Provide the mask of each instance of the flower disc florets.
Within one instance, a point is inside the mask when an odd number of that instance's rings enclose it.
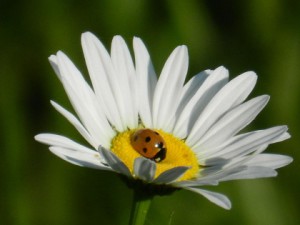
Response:
[[[181,180],[187,180],[191,179],[196,178],[200,167],[197,158],[192,150],[186,145],[184,141],[177,138],[172,135],[162,131],[163,130],[156,130],[163,138],[166,142],[167,154],[165,159],[160,162],[156,163],[156,170],[154,178],[156,178],[162,173],[170,169],[181,166],[190,167],[180,179]],[[133,167],[135,159],[136,159],[142,156],[133,148],[130,140],[132,134],[137,130],[130,130],[117,134],[116,137],[112,141],[111,150],[129,169],[131,173],[135,176]]]

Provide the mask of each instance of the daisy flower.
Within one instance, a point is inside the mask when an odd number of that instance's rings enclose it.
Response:
[[[293,159],[283,155],[263,153],[269,145],[289,138],[287,126],[278,126],[262,130],[240,133],[258,114],[268,102],[270,96],[264,95],[246,100],[255,85],[258,76],[253,72],[246,72],[229,81],[229,74],[227,69],[221,66],[213,70],[206,70],[197,74],[187,81],[186,77],[188,68],[188,52],[186,46],[179,46],[170,54],[158,78],[155,72],[148,52],[141,39],[135,37],[133,41],[134,61],[124,40],[119,36],[113,37],[110,54],[93,34],[87,32],[82,35],[82,46],[87,67],[91,81],[91,86],[87,83],[82,74],[65,54],[60,51],[55,55],[50,56],[49,60],[64,88],[76,113],[76,116],[52,100],[53,107],[71,123],[88,143],[89,147],[84,146],[64,136],[46,133],[35,136],[36,140],[50,146],[50,151],[61,158],[75,165],[116,172],[127,177],[130,181],[142,184],[139,188],[151,187],[155,190],[161,190],[165,187],[171,189],[184,189],[200,194],[212,202],[226,209],[231,209],[231,204],[227,196],[199,188],[205,185],[216,185],[223,181],[277,176],[276,169],[290,163]]]

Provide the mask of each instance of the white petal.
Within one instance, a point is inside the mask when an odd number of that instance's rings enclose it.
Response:
[[[150,182],[153,180],[156,170],[156,164],[152,161],[143,157],[138,157],[140,158],[135,159],[134,164],[134,174],[139,178],[148,182]]]
[[[217,165],[217,164],[201,171],[201,176],[197,179],[200,181],[211,181],[209,180],[223,181],[241,179],[250,179],[266,177],[272,177],[277,175],[277,172],[272,168],[267,165],[253,164],[252,165],[249,163],[259,155],[268,146],[263,146],[252,154],[247,156],[239,157],[235,158],[231,160],[225,160],[223,164]]]
[[[98,154],[97,151],[93,150],[90,149],[84,146],[77,143],[70,139],[60,135],[53,134],[47,133],[43,133],[45,134],[40,134],[35,136],[35,140],[48,145],[57,146],[65,148],[72,149],[75,151],[80,151],[89,153],[94,154]]]
[[[275,169],[285,166],[291,163],[293,160],[291,157],[283,155],[273,154],[258,154],[249,161],[246,164],[246,165],[251,166],[262,166],[270,168]]]
[[[228,210],[231,209],[231,203],[229,199],[224,195],[217,193],[201,189],[197,188],[191,188],[189,187],[184,189],[189,190],[197,193],[200,194],[206,198],[213,203],[223,208]]]
[[[98,153],[96,152],[92,154],[88,154],[87,152],[74,151],[74,150],[61,147],[51,146],[49,148],[52,153],[65,160],[66,161],[75,165],[92,168],[95,169],[107,170],[111,170],[111,168],[101,163],[100,162],[100,157]]]
[[[208,179],[202,180],[194,179],[196,180],[191,180],[181,181],[173,183],[172,182],[172,186],[180,187],[181,188],[192,187],[196,187],[200,186],[209,185],[215,186],[219,184],[220,183],[216,180],[212,179],[213,180]]]
[[[287,132],[284,133],[275,140],[271,143],[274,143],[281,142],[290,138],[292,136]]]
[[[98,150],[100,154],[104,159],[106,162],[115,172],[123,174],[129,177],[131,177],[131,174],[128,168],[115,154],[110,151],[106,149],[101,146],[99,146]]]
[[[87,141],[96,149],[97,148],[97,144],[92,138],[88,132],[83,126],[77,118],[71,113],[55,102],[53,101],[51,101],[51,103],[55,109],[65,117],[78,131],[85,139]]]
[[[182,93],[181,99],[176,113],[178,115],[180,115],[182,111],[190,100],[199,90],[199,89],[212,72],[211,70],[206,70],[199,73],[194,76],[185,84],[183,88]]]
[[[70,139],[63,136],[52,134],[40,134],[35,136],[35,139],[40,142],[51,146],[49,149],[55,154],[61,158],[67,161],[77,165],[93,168],[109,170],[109,168],[101,163],[101,159],[98,152],[94,150],[88,148],[75,142]]]
[[[115,76],[110,57],[108,53],[100,41],[90,32],[85,32],[82,36],[81,40],[84,54],[86,61],[87,66],[91,79],[95,92],[100,103],[107,117],[117,130],[122,131],[127,127],[122,122],[115,98],[114,91],[111,82],[113,81],[113,77]]]
[[[182,100],[189,101],[185,105],[184,110],[177,112],[179,114],[179,118],[177,120],[173,133],[178,137],[182,138],[186,138],[186,137],[199,117],[199,116],[203,110],[213,97],[228,81],[228,71],[223,67],[219,67],[212,72],[204,82],[193,96],[189,99],[187,98]]]
[[[200,172],[200,174],[198,180],[201,181],[206,181],[215,180],[219,181],[225,177],[231,176],[241,172],[242,171],[247,169],[248,167],[246,164],[253,158],[258,154],[259,154],[267,148],[267,145],[262,145],[257,149],[250,155],[238,157],[232,159],[228,159],[216,158],[219,160],[213,159],[211,160],[213,161],[208,160],[206,165],[208,167],[204,167]]]
[[[228,112],[210,128],[206,134],[201,139],[196,145],[200,146],[204,146],[204,148],[208,148],[216,146],[223,143],[236,134],[253,120],[264,107],[267,103],[269,99],[269,96],[265,95],[264,96],[260,96],[250,100],[234,108]]]
[[[101,110],[99,106],[98,102],[93,92],[84,79],[81,74],[70,60],[61,52],[57,52],[57,59],[58,65],[62,77],[61,80],[72,104],[76,112],[94,140],[98,141],[101,145],[105,146],[109,146],[111,138],[115,135],[115,133],[109,124],[105,116]]]
[[[184,173],[191,167],[180,166],[179,167],[175,167],[166,171],[165,171],[158,176],[153,182],[154,183],[170,183],[175,181],[180,178],[180,177],[184,175]]]
[[[152,112],[153,98],[155,88],[157,81],[157,77],[148,52],[144,44],[141,39],[135,37],[133,41],[134,50],[136,67],[136,72],[138,84],[137,86],[138,90],[137,94],[139,98],[139,114],[143,123],[146,127],[153,128],[152,116]]]
[[[208,160],[210,158],[218,158],[231,159],[239,156],[243,156],[249,154],[262,146],[266,146],[272,143],[282,136],[286,132],[287,128],[286,126],[279,126],[264,130],[256,131],[244,134],[238,135],[234,137],[229,140],[222,146],[213,149],[203,150],[205,149],[200,150],[200,147],[194,150],[198,152],[200,158]]]
[[[112,61],[115,71],[118,75],[119,85],[121,92],[121,96],[118,96],[118,103],[121,107],[122,117],[123,121],[126,121],[127,126],[130,128],[136,128],[138,124],[138,111],[137,88],[137,83],[135,71],[132,59],[129,51],[125,42],[120,35],[113,38],[111,49],[111,57]]]
[[[238,173],[246,168],[246,166],[242,165],[245,163],[243,162],[236,162],[235,164],[227,165],[218,165],[212,166],[202,170],[198,179],[197,178],[198,182],[202,181],[203,182],[211,182],[214,180],[218,182],[223,178]]]
[[[233,107],[234,107],[244,101],[246,97],[250,94],[256,82],[257,77],[255,73],[251,72],[247,72],[232,80],[219,91],[209,103],[203,111],[193,127],[186,141],[189,146],[196,147],[197,142],[198,142],[211,126],[213,124],[228,110]]]
[[[156,86],[153,102],[153,122],[155,128],[161,128],[168,132],[170,132],[173,127],[172,123],[174,120],[175,113],[179,103],[180,97],[182,93],[182,89],[186,75],[188,66],[188,57],[187,48],[184,46],[180,46],[175,49],[170,56],[165,64]]]
[[[254,167],[247,167],[239,172],[237,173],[232,174],[228,176],[224,176],[224,177],[219,180],[221,181],[235,180],[242,179],[253,179],[260,178],[273,177],[277,175],[277,172],[273,169],[261,166],[256,166]]]
[[[61,76],[59,68],[57,63],[57,59],[56,56],[52,55],[49,57],[49,61],[58,78],[61,80]]]

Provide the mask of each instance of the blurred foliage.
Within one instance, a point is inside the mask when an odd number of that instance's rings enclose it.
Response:
[[[0,125],[1,154],[0,173],[0,218],[1,224],[21,225],[50,224],[76,225],[83,224],[127,224],[131,205],[132,191],[125,186],[115,174],[73,166],[54,156],[42,145],[32,140],[35,134],[43,132],[63,133],[82,141],[74,130],[49,104],[50,98],[71,109],[63,89],[47,61],[47,57],[59,50],[66,52],[83,72],[87,75],[80,45],[80,33],[89,30],[96,34],[108,48],[113,35],[122,34],[130,47],[133,35],[141,37],[148,47],[157,71],[160,71],[168,55],[177,45],[185,44],[189,47],[190,63],[189,74],[192,75],[204,69],[225,65],[230,71],[232,77],[249,70],[255,70],[259,76],[258,83],[252,96],[268,93],[272,98],[267,107],[250,128],[261,129],[280,124],[288,124],[293,139],[269,147],[268,151],[290,155],[295,159],[294,163],[280,170],[279,176],[275,179],[269,179],[227,182],[211,189],[228,194],[233,203],[233,209],[229,212],[212,204],[200,196],[186,191],[179,191],[170,196],[159,197],[155,198],[149,213],[148,224],[193,224],[295,225],[300,223],[299,206],[299,153],[298,148],[300,140],[299,116],[300,76],[300,0],[264,0],[235,1],[209,0],[204,1],[190,0],[183,1],[135,0],[94,0],[86,1],[72,0],[16,1],[0,0]]]

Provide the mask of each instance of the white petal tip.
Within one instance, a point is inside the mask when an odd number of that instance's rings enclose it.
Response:
[[[138,37],[134,37],[133,40],[133,46],[137,48],[137,47],[140,48],[145,48],[144,45],[143,41]]]
[[[186,188],[186,189],[197,193],[203,196],[213,203],[227,210],[230,210],[232,206],[231,203],[231,202],[228,198],[228,197],[222,194],[209,191],[197,188],[193,188],[189,187],[190,188]]]
[[[229,72],[227,68],[223,66],[220,66],[215,69],[213,70],[212,71],[211,73],[214,73],[221,74],[226,77],[230,76],[229,75]]]
[[[286,158],[283,166],[284,166],[288,165],[294,161],[294,159],[293,158],[289,156],[285,156]]]
[[[261,95],[260,97],[267,103],[270,99],[270,96],[268,95]]]
[[[138,37],[134,36],[133,39],[135,41],[140,41],[142,40]]]
[[[67,57],[65,53],[63,51],[59,50],[59,52],[58,50],[56,56],[59,57]]]
[[[223,65],[220,66],[215,69],[219,69],[226,70],[228,69]]]
[[[254,80],[252,81],[256,83],[257,77],[256,73],[253,71],[249,71],[242,74],[243,75],[247,77],[247,79],[249,79]]]
[[[81,35],[81,37],[90,35],[93,36],[95,35],[89,31],[85,31],[87,32],[83,32]]]
[[[37,135],[35,135],[34,138],[36,141],[40,141],[41,135],[39,134]]]
[[[97,39],[98,39],[94,34],[88,31],[87,31],[81,34],[81,41],[82,43],[89,40],[90,38],[90,40]]]
[[[47,141],[47,140],[51,139],[51,134],[42,133],[42,134],[35,135],[34,138],[36,141],[46,144],[48,144]]]
[[[57,105],[58,105],[54,100],[50,100],[50,104],[55,107]]]
[[[122,42],[120,43],[124,42],[124,40],[122,36],[120,35],[115,35],[112,40],[113,44],[115,42]]]
[[[48,59],[50,62],[51,63],[57,64],[55,63],[57,63],[57,59],[56,55],[50,55],[48,58]]]
[[[188,55],[188,49],[186,45],[180,45],[182,46],[178,46],[178,49],[180,52],[181,50],[184,55]]]

